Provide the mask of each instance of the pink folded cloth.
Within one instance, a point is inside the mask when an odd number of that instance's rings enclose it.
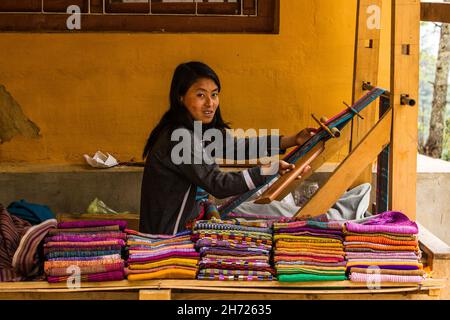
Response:
[[[72,221],[62,222],[58,223],[58,229],[77,228],[82,228],[106,226],[119,225],[120,229],[125,229],[127,225],[127,221],[121,220],[90,220],[86,221],[82,220],[83,221]]]
[[[374,285],[377,283],[383,283],[387,282],[396,283],[421,283],[425,279],[421,276],[406,276],[400,275],[378,274],[356,273],[351,273],[349,277],[351,281],[356,282],[365,282]]]
[[[364,233],[374,233],[381,232],[403,234],[418,234],[418,227],[416,223],[410,220],[407,216],[400,212],[392,212],[388,212],[382,213],[369,220],[365,222],[360,224],[352,222],[345,222],[345,229],[351,232]]]

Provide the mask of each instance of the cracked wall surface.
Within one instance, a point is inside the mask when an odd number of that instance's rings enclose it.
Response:
[[[11,140],[15,135],[22,135],[28,138],[40,138],[39,134],[40,130],[38,126],[25,115],[21,107],[3,85],[0,85],[0,144]]]

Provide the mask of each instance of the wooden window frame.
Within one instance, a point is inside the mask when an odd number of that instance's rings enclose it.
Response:
[[[110,7],[103,5],[102,0],[54,0],[50,3],[45,4],[45,0],[30,0],[30,3],[34,3],[34,7],[26,8],[19,12],[15,11],[13,6],[8,11],[7,2],[0,3],[0,32],[62,32],[66,33],[75,32],[145,32],[168,33],[256,33],[279,34],[279,0],[259,0],[255,10],[257,10],[256,14],[246,14],[245,7],[242,14],[238,15],[222,14],[218,8],[217,13],[209,14],[195,13],[191,14],[151,13],[139,12],[118,12],[117,5]],[[67,28],[66,21],[71,16],[64,11],[68,3],[80,5],[81,11],[81,30],[71,30]],[[42,1],[42,8],[38,11],[36,3]],[[244,3],[251,0],[238,0]],[[203,8],[209,4],[203,3]],[[214,7],[219,8],[216,2]],[[223,5],[223,10],[227,9]]]

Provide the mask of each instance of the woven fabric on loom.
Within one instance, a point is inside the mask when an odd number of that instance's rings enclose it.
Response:
[[[347,222],[344,227],[344,232],[345,236],[344,247],[347,259],[347,273],[351,281],[358,282],[369,282],[420,283],[424,278],[425,274],[422,263],[420,261],[421,253],[417,241],[418,228],[416,223],[412,221],[405,215],[399,212],[386,212],[380,214],[369,220],[361,224],[357,224],[352,222]]]
[[[84,221],[64,222],[58,223],[57,228],[51,229],[44,241],[44,252],[46,259],[44,267],[48,282],[60,282],[67,281],[69,277],[80,276],[80,281],[111,281],[124,279],[124,273],[125,263],[122,257],[122,252],[125,246],[126,235],[123,231],[126,226],[126,221],[104,220],[97,220],[93,221]]]
[[[306,221],[294,221],[290,222],[274,223],[274,261],[278,280],[282,282],[313,281],[335,281],[346,280],[345,271],[346,271],[345,256],[343,241],[342,222],[328,221],[304,220]]]
[[[132,281],[158,279],[195,279],[198,271],[199,253],[195,250],[194,243],[191,239],[191,231],[185,231],[174,236],[145,234],[126,229],[127,235],[127,248],[128,254],[126,274],[128,280]]]
[[[196,242],[195,246],[201,255],[201,259],[199,263],[199,273],[197,279],[202,280],[253,281],[269,281],[274,279],[274,271],[270,264],[270,258],[272,247],[272,229],[271,224],[266,221],[247,221],[242,219],[222,220],[214,218],[205,222],[201,220],[194,223],[192,239]]]

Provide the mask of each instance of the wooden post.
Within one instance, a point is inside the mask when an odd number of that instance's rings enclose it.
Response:
[[[418,108],[401,104],[401,95],[408,95],[413,99],[418,100],[419,73],[420,14],[420,0],[392,0],[392,22],[391,65],[391,105],[393,109],[393,122],[391,142],[390,191],[390,209],[403,212],[414,221],[416,217],[416,173],[418,132]]]
[[[355,54],[354,67],[352,103],[358,100],[364,93],[362,87],[362,82],[370,82],[372,86],[377,86],[379,63],[380,35],[381,11],[381,0],[358,0],[357,15],[356,37],[355,42]],[[364,121],[358,117],[354,118],[352,124],[352,132],[350,146],[350,153],[375,124],[377,120],[377,108],[373,106],[369,106],[360,113],[364,117]],[[367,182],[371,183],[372,179],[372,162],[363,171],[350,188]]]

